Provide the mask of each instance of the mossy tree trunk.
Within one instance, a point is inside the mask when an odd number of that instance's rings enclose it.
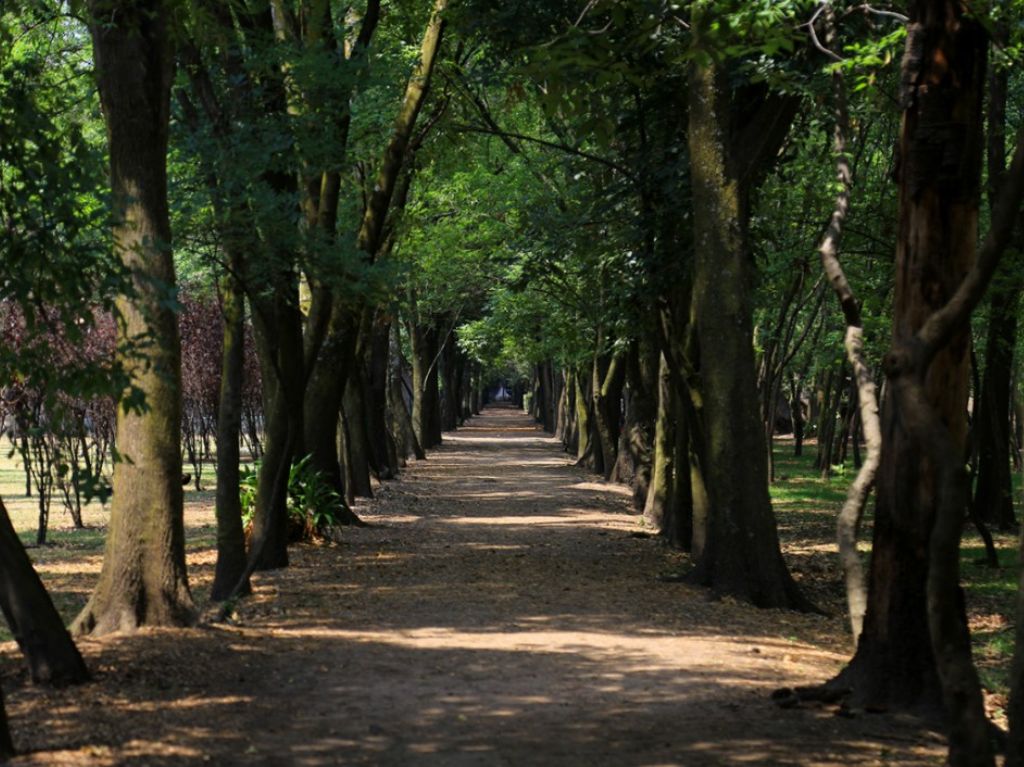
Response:
[[[133,630],[144,625],[189,625],[195,616],[185,568],[180,424],[181,416],[180,342],[177,320],[170,303],[176,290],[167,199],[166,157],[174,58],[165,6],[158,0],[139,2],[94,0],[88,4],[97,80],[107,131],[114,216],[114,240],[117,253],[133,275],[134,294],[119,299],[118,341],[128,343],[142,335],[150,338],[140,357],[130,356],[123,360],[131,371],[134,385],[145,396],[145,410],[117,408],[116,448],[122,459],[114,467],[112,508],[102,569],[96,588],[74,625],[77,634]]]
[[[741,598],[762,607],[809,608],[782,559],[774,515],[770,504],[761,415],[758,407],[752,331],[751,292],[752,261],[746,241],[746,200],[731,132],[728,77],[704,39],[709,22],[708,2],[695,6],[692,18],[696,54],[690,73],[689,136],[696,256],[694,288],[698,340],[701,350],[715,350],[701,355],[707,465],[705,474],[710,505],[704,546],[695,573],[696,580],[717,592]],[[743,482],[736,481],[736,469],[743,466]]]

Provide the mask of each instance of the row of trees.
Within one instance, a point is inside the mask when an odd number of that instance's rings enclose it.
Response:
[[[40,392],[48,415],[61,397],[117,401],[111,515],[101,579],[72,631],[94,633],[191,622],[195,614],[184,562],[182,453],[200,484],[204,456],[216,457],[218,549],[214,599],[244,594],[253,571],[288,565],[287,480],[292,464],[306,457],[344,500],[367,494],[479,407],[487,381],[513,363],[530,368],[533,412],[593,471],[632,482],[648,523],[694,556],[696,581],[761,606],[813,609],[785,568],[768,494],[772,437],[781,418],[800,436],[814,413],[822,471],[865,438],[864,469],[843,512],[845,553],[849,553],[871,484],[878,485],[870,571],[846,556],[857,656],[819,695],[851,694],[862,704],[943,708],[952,717],[951,760],[959,764],[992,764],[957,583],[957,543],[970,492],[964,464],[977,466],[974,509],[988,521],[1007,525],[1018,269],[1004,265],[986,316],[971,447],[967,427],[971,315],[1014,233],[1021,193],[1020,141],[1007,139],[1020,119],[1020,3],[975,6],[920,0],[895,8],[798,0],[460,3],[192,0],[169,9],[162,0],[98,0],[74,5],[22,0],[0,15],[0,215],[16,274],[1,287],[28,338],[43,338],[41,315],[73,344],[112,315],[114,356],[55,358],[42,343],[0,350],[4,384]],[[7,615],[41,679],[77,681],[86,671],[23,553],[9,557]],[[238,498],[242,444],[261,455],[251,547],[246,547]],[[889,346],[883,423],[879,426],[871,366]],[[203,301],[192,305],[177,291],[178,273]],[[1012,748],[1021,753],[1020,715],[1012,714]],[[14,532],[0,526],[0,543],[21,550]]]
[[[374,2],[347,9],[325,4],[195,2],[173,17],[165,3],[125,1],[74,6],[30,1],[2,11],[3,117],[12,123],[1,165],[6,259],[25,279],[5,281],[2,298],[19,341],[4,348],[5,399],[26,422],[12,424],[15,437],[65,440],[62,403],[116,402],[110,520],[100,581],[70,632],[103,633],[150,625],[186,625],[196,617],[184,560],[182,452],[188,457],[198,486],[206,458],[216,457],[218,540],[214,600],[243,594],[254,570],[288,565],[287,479],[293,463],[306,459],[344,499],[371,493],[370,475],[386,480],[480,404],[480,371],[437,324],[421,321],[414,287],[400,300],[394,293],[405,271],[391,257],[415,170],[414,159],[448,106],[444,97],[424,112],[445,34],[444,1],[426,9]],[[3,512],[0,536],[5,547],[2,608],[38,682],[74,683],[89,674]],[[252,542],[246,549],[239,498],[241,446],[260,457]],[[85,440],[98,441],[100,432],[88,417],[76,413],[72,423]],[[178,294],[175,267],[196,283],[196,299]],[[105,339],[98,355],[80,353],[90,332]],[[102,123],[89,84],[90,67],[95,73]],[[172,232],[185,246],[175,265]],[[67,355],[54,355],[54,339],[66,340]],[[181,195],[168,199],[168,173]],[[101,180],[104,155],[109,166],[109,187]],[[5,726],[0,751],[12,753]],[[103,465],[81,472],[100,480]],[[61,110],[60,88],[73,100]],[[347,522],[359,523],[342,500]]]
[[[490,14],[497,27],[512,30],[495,43],[519,54],[503,75],[536,87],[536,108],[545,129],[526,130],[514,113],[502,127],[482,102],[472,130],[498,135],[515,155],[539,140],[563,157],[558,166],[529,169],[557,191],[519,246],[504,286],[491,293],[488,314],[465,329],[499,360],[513,356],[531,369],[531,410],[585,464],[609,478],[630,480],[647,523],[693,555],[695,581],[762,606],[814,609],[795,586],[782,558],[768,496],[773,438],[784,410],[800,445],[810,412],[817,411],[818,464],[826,473],[848,447],[865,455],[840,520],[840,542],[857,651],[849,666],[834,680],[804,697],[849,698],[854,705],[944,711],[950,722],[952,764],[992,764],[992,746],[973,664],[958,575],[960,534],[966,519],[1013,528],[1011,457],[1017,418],[1013,415],[1022,151],[1019,74],[1012,66],[1020,50],[1021,7],[912,2],[898,9],[834,3],[697,3],[678,16],[656,4],[588,5],[581,16],[563,7],[527,25],[514,9]],[[854,542],[871,487],[876,490],[871,567],[863,574]],[[1021,761],[1020,678],[1015,671],[1011,710],[1010,763]],[[995,274],[994,293],[975,323],[979,352],[972,357],[971,320]],[[880,419],[876,391],[884,373],[886,384]],[[424,240],[449,223],[427,223]],[[567,195],[557,185],[568,178],[575,184]]]

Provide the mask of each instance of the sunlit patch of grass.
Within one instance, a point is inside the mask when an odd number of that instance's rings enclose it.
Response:
[[[7,441],[0,441],[0,493],[14,526],[47,587],[56,608],[66,622],[70,622],[83,608],[94,585],[102,560],[111,508],[110,504],[91,503],[83,509],[84,529],[74,529],[58,493],[53,496],[50,507],[50,519],[46,545],[37,547],[38,499],[25,495],[25,475],[17,456],[10,456]],[[216,547],[216,529],[214,511],[216,479],[214,468],[211,464],[203,474],[201,493],[196,491],[192,484],[185,488],[185,545],[189,555],[210,550]],[[198,598],[203,598],[208,587],[199,573],[190,567],[190,576]],[[0,642],[12,639],[6,624],[0,620]]]
[[[985,565],[985,549],[980,537],[971,525],[966,525],[960,560],[961,578],[971,623],[975,657],[985,688],[1003,696],[1007,693],[1009,668],[1013,650],[1013,621],[1019,569],[1016,534],[993,532],[999,563],[998,569]],[[851,462],[843,467],[835,467],[831,476],[824,479],[814,465],[816,449],[813,444],[805,446],[803,456],[793,456],[793,440],[777,440],[775,447],[776,482],[770,488],[783,546],[802,548],[814,543],[826,544],[834,550],[835,519],[857,470]],[[873,500],[866,511],[861,537],[862,547],[870,549]],[[837,566],[828,570],[839,579],[841,570]],[[833,588],[832,593],[839,596],[838,604],[842,605],[841,589]],[[1021,486],[1021,475],[1014,475],[1015,488]]]

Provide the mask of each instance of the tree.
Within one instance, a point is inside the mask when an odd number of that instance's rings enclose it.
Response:
[[[119,343],[145,336],[148,341],[140,359],[126,360],[134,386],[145,399],[144,409],[124,397],[119,404],[116,443],[119,459],[114,468],[112,509],[102,570],[95,591],[74,624],[75,632],[99,634],[150,625],[185,625],[193,620],[194,610],[185,568],[180,439],[181,390],[180,381],[180,344],[173,302],[175,281],[167,200],[166,158],[170,108],[169,101],[174,62],[166,9],[160,0],[94,0],[88,5],[98,86],[107,129],[114,214],[115,250],[132,275],[133,291],[117,302],[123,321],[119,329]]]
[[[902,78],[905,109],[899,152],[900,213],[893,323],[893,343],[906,343],[930,314],[948,300],[974,261],[981,151],[980,112],[985,43],[982,31],[972,22],[961,19],[962,7],[946,12],[946,3],[913,3]],[[877,483],[872,556],[868,579],[868,604],[857,653],[839,679],[854,690],[857,698],[881,705],[941,706],[941,692],[925,613],[929,537],[935,522],[936,501],[935,466],[905,430],[897,401],[890,396],[883,404],[881,461]],[[968,331],[964,328],[928,369],[928,402],[940,412],[960,450],[965,449],[969,353]],[[929,128],[939,119],[953,127],[935,136]],[[949,163],[937,162],[944,152],[951,152]]]
[[[89,678],[89,673],[80,654],[14,530],[4,504],[0,501],[0,595],[0,608],[22,652],[27,657],[33,682],[62,686],[84,682]]]
[[[768,479],[756,395],[749,285],[750,258],[746,239],[750,166],[755,159],[742,156],[754,134],[738,134],[731,123],[727,71],[707,38],[712,18],[707,2],[693,6],[694,54],[690,79],[689,132],[696,253],[694,288],[698,340],[702,349],[700,371],[704,396],[709,512],[704,546],[695,577],[718,592],[740,596],[762,607],[809,607],[789,574],[782,557],[768,493]],[[793,108],[777,97],[769,97],[744,130],[761,130],[780,121],[779,111]],[[746,480],[736,483],[734,473],[742,464]]]

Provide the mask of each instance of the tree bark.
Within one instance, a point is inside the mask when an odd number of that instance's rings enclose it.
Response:
[[[239,481],[241,415],[245,340],[244,294],[235,277],[229,277],[224,280],[222,294],[222,308],[224,321],[221,374],[217,420],[217,487],[216,491],[217,557],[210,599],[217,601],[226,599],[236,591],[240,595],[248,594],[252,590],[247,580],[239,585],[246,568],[246,554]],[[234,259],[236,269],[240,264],[238,259]]]
[[[621,397],[626,374],[625,358],[622,353],[614,353],[606,365],[602,365],[602,357],[596,354],[593,365],[593,419],[601,456],[601,467],[599,471],[606,479],[610,479],[616,465],[621,417]]]
[[[366,404],[364,382],[361,369],[355,369],[348,379],[343,400],[342,417],[345,438],[344,442],[346,450],[343,455],[346,469],[345,475],[349,483],[347,487],[349,497],[360,497],[369,498],[373,497],[369,456],[370,447],[366,427]]]
[[[80,683],[89,680],[89,673],[81,656],[43,584],[35,570],[11,522],[5,506],[0,499],[0,608],[21,651],[26,657],[33,682],[58,686]]]
[[[382,481],[397,477],[399,470],[398,451],[392,427],[389,421],[388,414],[391,322],[378,316],[373,323],[370,333],[370,344],[366,392],[368,400],[368,433],[377,474]]]
[[[432,448],[441,443],[441,425],[438,377],[438,331],[436,327],[413,324],[410,329],[412,352],[412,382],[413,394],[412,417],[414,431],[417,441],[424,450]]]
[[[982,523],[993,524],[1004,530],[1011,530],[1016,523],[1014,514],[1010,457],[1010,431],[1011,385],[1018,328],[1018,313],[1022,288],[1020,276],[1021,261],[1019,254],[996,275],[992,288],[989,324],[985,350],[985,371],[979,397],[975,435],[978,457],[977,479],[973,501],[974,514]],[[1006,170],[1006,109],[1008,85],[1008,69],[995,67],[989,77],[988,112],[988,183],[990,204],[995,204]],[[1001,42],[1006,40],[1006,28],[998,28],[995,33]],[[1019,246],[1021,228],[1018,223],[1017,229]]]
[[[8,721],[2,693],[0,693],[0,763],[4,763],[16,756],[16,751],[10,733]]]
[[[694,288],[698,337],[700,346],[707,463],[705,475],[710,504],[704,547],[695,572],[695,579],[718,593],[738,597],[762,607],[811,608],[790,576],[783,559],[768,493],[768,477],[754,363],[750,293],[750,256],[746,242],[745,193],[737,173],[739,166],[729,147],[730,129],[726,95],[730,92],[724,71],[713,60],[714,52],[705,48],[706,2],[694,7],[692,18],[696,59],[690,66],[689,139],[696,252]],[[736,470],[743,466],[744,481],[736,481]]]
[[[847,149],[849,122],[844,75],[838,67],[832,75],[836,117],[834,132],[837,177],[840,189],[831,219],[819,249],[823,269],[838,299],[847,327],[844,342],[858,397],[860,418],[866,442],[867,456],[851,486],[837,519],[837,541],[840,561],[844,572],[849,618],[855,647],[861,633],[867,601],[867,590],[857,542],[862,516],[874,483],[879,463],[882,438],[874,376],[867,362],[863,347],[863,325],[857,300],[841,266],[838,256],[843,227],[849,211],[852,176]],[[835,12],[831,7],[826,10],[826,45],[831,46],[835,39]],[[853,438],[857,445],[856,431]]]
[[[389,407],[393,432],[400,447],[399,451],[403,459],[413,454],[418,460],[424,460],[425,454],[416,436],[404,393],[404,385],[405,365],[403,360],[399,335],[399,323],[393,323],[390,344]]]
[[[654,453],[652,463],[651,478],[643,512],[644,523],[661,535],[666,535],[668,528],[668,509],[673,471],[674,424],[671,417],[672,409],[671,397],[672,393],[670,374],[667,361],[663,352],[659,357],[658,388],[658,402],[655,420]]]
[[[181,420],[180,344],[177,320],[169,302],[175,286],[167,196],[166,156],[174,57],[165,9],[160,1],[89,2],[90,25],[100,98],[107,128],[114,213],[114,242],[118,255],[133,275],[135,295],[119,299],[118,342],[127,343],[144,334],[151,341],[139,355],[124,358],[136,387],[145,396],[145,413],[121,403],[117,409],[116,448],[122,458],[114,467],[112,507],[102,570],[92,597],[73,625],[77,634],[133,630],[144,625],[188,625],[195,613],[185,570],[180,424]]]
[[[976,716],[981,694],[964,675],[963,652],[970,667],[966,620],[957,582],[959,538],[965,508],[940,510],[960,493],[949,493],[956,474],[964,471],[970,339],[966,321],[951,331],[940,345],[929,340],[917,346],[958,290],[975,261],[981,140],[981,99],[986,43],[980,26],[964,17],[960,3],[925,0],[913,3],[903,67],[903,121],[899,151],[900,220],[897,247],[893,337],[894,351],[885,362],[891,386],[882,410],[882,440],[867,611],[856,655],[837,681],[854,689],[856,698],[869,704],[934,709],[944,705],[952,720],[950,764],[991,764],[986,735],[963,750],[964,711]],[[925,351],[911,353],[903,364],[908,345]]]

